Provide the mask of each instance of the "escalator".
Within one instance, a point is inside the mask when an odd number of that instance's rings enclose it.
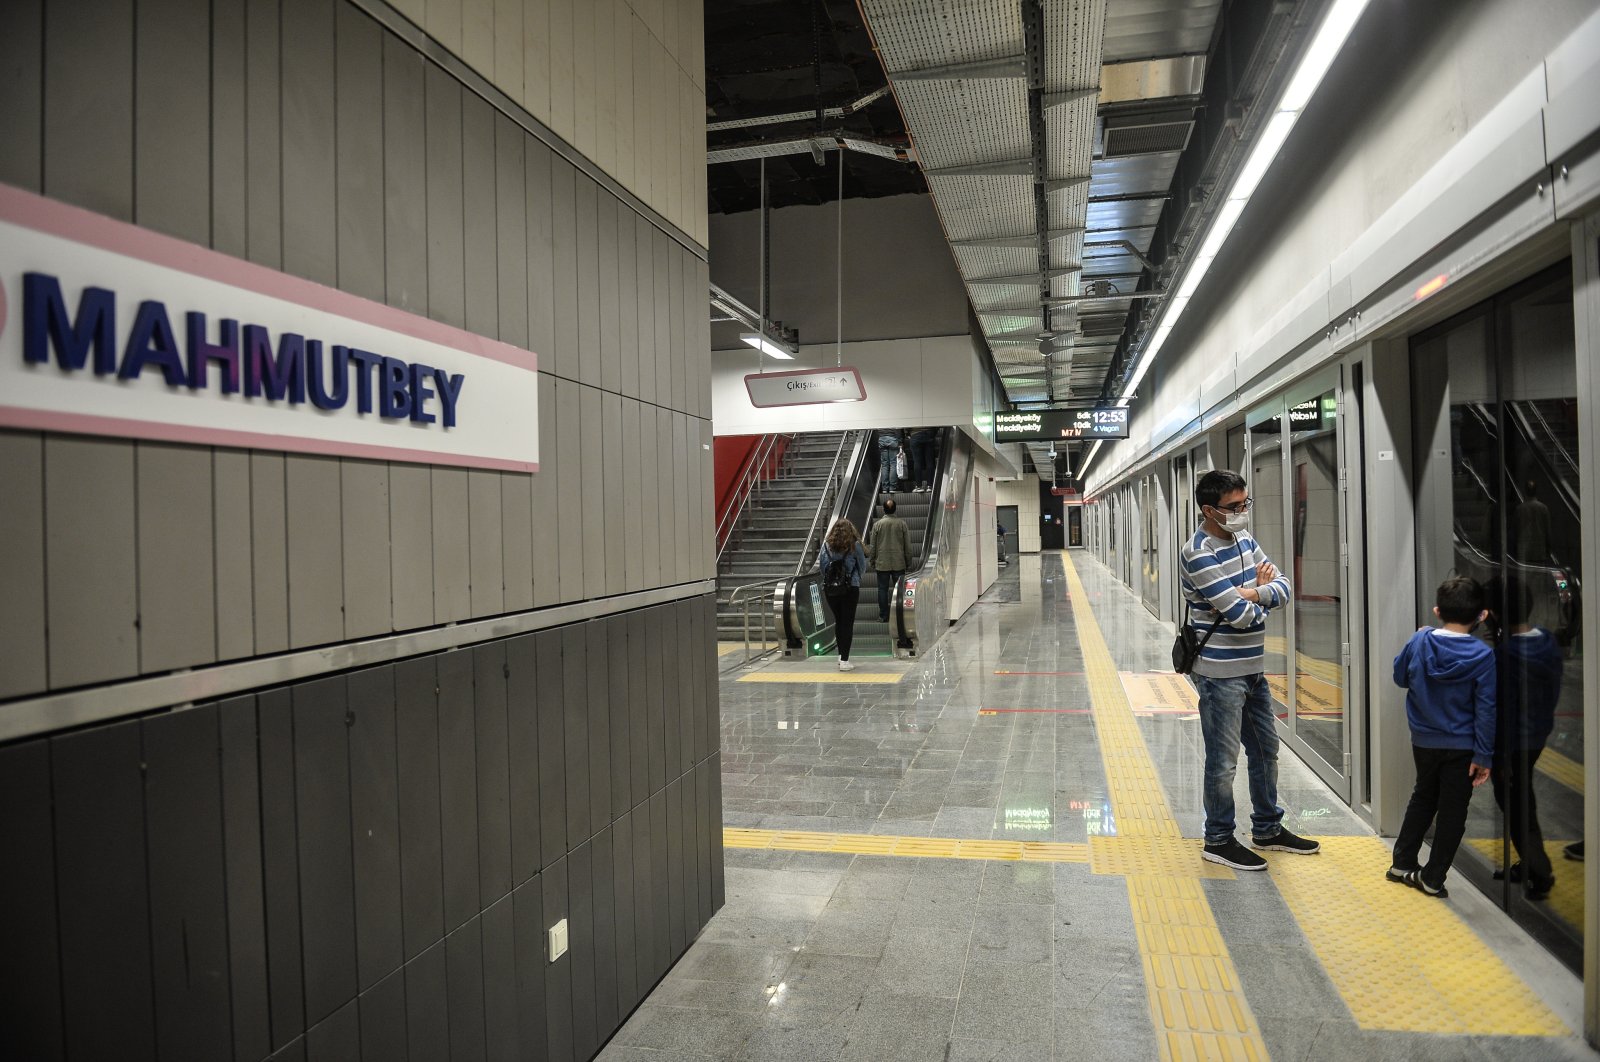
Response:
[[[957,515],[961,508],[972,460],[971,443],[952,428],[939,430],[933,490],[927,493],[896,493],[897,514],[908,524],[912,558],[904,580],[891,592],[889,622],[878,618],[878,572],[870,570],[862,580],[852,656],[913,656],[925,650],[947,626],[946,592],[954,567]],[[821,573],[814,561],[809,570],[780,588],[775,597],[788,650],[810,656],[834,651],[834,619],[821,591]],[[868,446],[851,465],[847,488],[842,492],[826,527],[843,516],[866,534],[881,513],[877,448]],[[813,555],[821,548],[814,542]]]

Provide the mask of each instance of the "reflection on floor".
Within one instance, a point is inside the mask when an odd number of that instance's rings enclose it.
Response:
[[[1322,857],[1272,856],[1269,874],[1236,874],[1199,861],[1201,738],[1189,695],[1163,670],[1172,635],[1098,564],[1074,553],[1075,577],[1057,555],[1019,557],[989,594],[922,660],[896,665],[895,683],[822,683],[823,662],[774,662],[767,671],[805,674],[759,685],[725,677],[722,688],[728,905],[601,1056],[608,1062],[722,1059],[891,1060],[1133,1059],[1233,1056],[1283,1059],[1446,1058],[1593,1058],[1496,954],[1537,952],[1503,920],[1463,920],[1467,900],[1438,901],[1383,881],[1387,850],[1311,772],[1286,751],[1280,762],[1280,795],[1289,828],[1330,840]],[[1540,967],[1527,975],[1557,986],[1563,1016],[1576,996],[1563,970]],[[1461,1002],[1475,991],[1490,1002],[1479,1010]],[[1249,808],[1241,769],[1237,798]]]

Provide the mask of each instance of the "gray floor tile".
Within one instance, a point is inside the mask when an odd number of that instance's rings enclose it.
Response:
[[[1039,904],[1052,905],[1056,902],[1054,884],[1054,869],[1051,864],[1018,862],[987,862],[985,868],[980,893],[980,900],[985,903],[1012,904]]]
[[[951,1023],[956,1005],[956,1000],[883,993],[865,999],[851,1026],[850,1039],[838,1056],[841,1062],[916,1062],[942,1058],[950,1040]]]
[[[986,962],[973,959],[967,964],[957,1008],[954,1032],[957,1037],[1030,1044],[1049,1044],[1052,1040],[1052,969],[1049,963]]]
[[[1053,953],[1053,907],[1033,904],[996,904],[980,901],[976,913],[971,946],[973,960],[1022,963],[1050,963]]]
[[[647,1001],[627,1023],[617,1038],[620,1044],[669,1052],[680,1058],[684,1055],[707,1054],[715,1058],[736,1058],[761,1020],[753,1015],[663,1006]]]

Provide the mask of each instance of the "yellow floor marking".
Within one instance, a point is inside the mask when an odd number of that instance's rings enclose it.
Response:
[[[1149,1004],[1163,1060],[1236,1059],[1263,1062],[1270,1056],[1199,881],[1201,877],[1233,878],[1233,871],[1202,861],[1199,841],[1183,838],[1172,814],[1125,689],[1070,555],[1062,554],[1078,639],[1082,650],[1105,773],[1119,836],[1090,838],[1090,866],[1095,873],[1125,874],[1144,968]]]
[[[1570,1031],[1456,914],[1448,900],[1441,901],[1384,879],[1391,855],[1380,839],[1369,837],[1322,837],[1323,854],[1315,858],[1273,858],[1272,877],[1359,1025],[1368,1029],[1448,1034],[1567,1036]]]
[[[745,651],[745,643],[741,642],[719,642],[717,646],[717,653],[719,657],[726,656]],[[762,651],[778,648],[777,643],[770,642],[764,643],[755,642],[751,644],[751,650]]]
[[[736,681],[748,683],[832,683],[855,684],[891,684],[900,682],[904,677],[904,673],[813,671],[779,671],[765,670],[746,675]]]
[[[1193,686],[1182,676],[1170,673],[1122,673],[1121,679],[1127,698],[1136,713],[1142,711],[1181,711],[1194,712],[1198,710],[1198,696]]]
[[[843,852],[859,854],[921,858],[1080,863],[1089,863],[1089,850],[1084,844],[975,839],[942,838],[773,830],[726,827],[724,831],[724,847],[819,852]]]
[[[1536,765],[1536,769],[1564,786],[1581,795],[1585,789],[1583,764],[1571,759],[1552,748],[1546,747]]]
[[[1581,928],[1584,924],[1584,885],[1583,864],[1564,859],[1563,848],[1569,841],[1547,839],[1543,843],[1557,881],[1546,900],[1533,902],[1546,904],[1556,915],[1572,926]],[[1502,847],[1499,838],[1473,838],[1466,842],[1482,854],[1497,869],[1502,866]],[[1513,848],[1513,859],[1518,858]]]

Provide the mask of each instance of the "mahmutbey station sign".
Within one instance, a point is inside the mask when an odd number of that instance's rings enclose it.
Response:
[[[538,469],[536,357],[529,351],[0,184],[0,426],[522,471]]]

